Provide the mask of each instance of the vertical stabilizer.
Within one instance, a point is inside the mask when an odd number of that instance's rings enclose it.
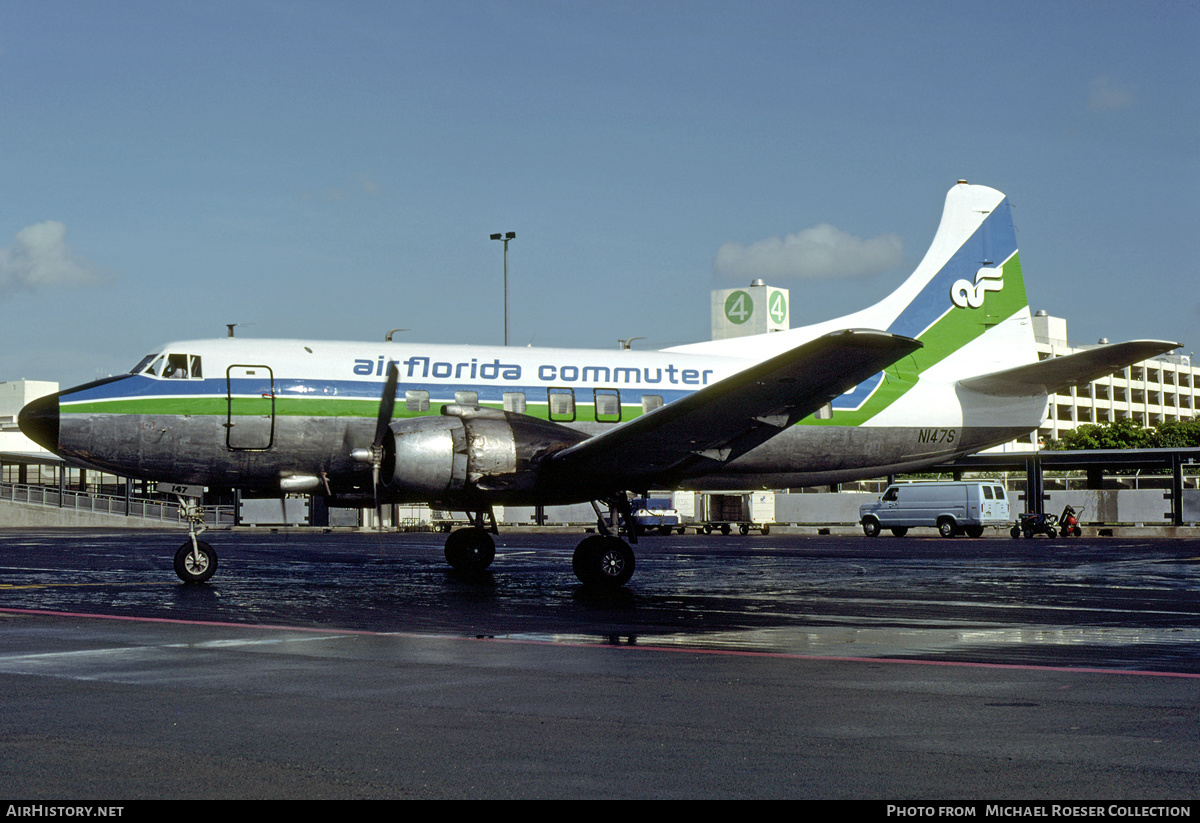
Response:
[[[930,248],[911,276],[891,295],[868,309],[833,322],[885,330],[921,341],[923,348],[874,377],[834,401],[832,423],[858,425],[898,408],[895,403],[928,378],[944,386],[964,376],[1015,367],[1037,361],[1010,203],[1000,191],[960,181],[947,195],[941,222]],[[932,394],[924,400],[909,396],[904,408],[935,401]]]
[[[866,309],[824,322],[781,332],[682,346],[674,350],[756,359],[770,357],[820,335],[847,328],[878,329],[921,341],[923,348],[833,401],[832,415],[804,421],[816,425],[857,425],[876,417],[925,378],[948,384],[967,376],[1017,367],[1037,360],[1010,204],[1004,194],[994,189],[959,181],[947,194],[941,221],[928,251],[910,276],[892,293]]]
[[[804,340],[844,328],[872,328],[922,340],[925,346],[922,362],[925,368],[1021,311],[1028,311],[1010,206],[1003,193],[993,189],[960,181],[947,194],[941,222],[926,255],[910,276],[893,292],[869,308],[841,317],[788,331],[680,346],[671,350],[760,359],[788,350]]]
[[[926,368],[1028,308],[1010,204],[1003,194],[991,188],[959,182],[947,195],[942,221],[928,252],[909,279],[889,297],[858,315],[868,325],[921,340],[925,345],[922,359]]]

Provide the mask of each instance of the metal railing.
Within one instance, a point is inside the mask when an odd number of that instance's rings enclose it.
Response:
[[[31,505],[85,512],[142,518],[172,525],[183,523],[180,504],[174,502],[144,498],[95,494],[73,490],[62,490],[49,486],[8,483],[0,483],[0,500]],[[205,526],[213,527],[227,527],[235,525],[235,511],[233,506],[209,506],[203,508]]]

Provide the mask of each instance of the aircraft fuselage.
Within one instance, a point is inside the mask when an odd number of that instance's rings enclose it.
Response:
[[[31,405],[23,424],[43,430],[61,455],[117,474],[177,483],[278,493],[287,478],[318,478],[320,483],[291,487],[348,500],[371,495],[371,472],[352,453],[371,445],[388,363],[395,362],[399,373],[393,421],[436,415],[445,404],[474,405],[526,415],[592,435],[630,420],[735,373],[750,364],[742,359],[681,353],[257,340],[225,339],[174,343],[143,361],[136,372],[72,389]],[[929,465],[1012,438],[1036,426],[1045,403],[1017,410],[1011,425],[971,425],[958,401],[930,411],[919,426],[838,425],[839,412],[795,426],[708,474],[662,479],[689,488],[774,488],[830,483]],[[583,499],[596,490],[536,485],[493,495],[498,503],[561,502]],[[392,489],[386,499],[400,502],[411,495]]]

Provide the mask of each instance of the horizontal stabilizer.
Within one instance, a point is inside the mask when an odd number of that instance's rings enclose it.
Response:
[[[843,393],[921,347],[918,341],[881,331],[852,329],[830,333],[755,365],[620,426],[558,452],[551,459],[550,470],[593,480],[615,476],[627,481],[687,472],[691,463],[727,462],[759,445],[818,410]]]
[[[1102,346],[1018,367],[958,381],[960,385],[975,392],[1002,397],[1018,397],[1060,393],[1114,373],[1128,366],[1171,351],[1179,347],[1178,343],[1154,340],[1140,340]]]

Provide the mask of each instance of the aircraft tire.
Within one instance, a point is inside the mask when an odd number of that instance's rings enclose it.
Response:
[[[578,579],[586,586],[601,588],[617,588],[626,584],[634,573],[635,561],[632,549],[620,538],[603,535],[592,535],[580,542],[576,548],[573,557],[573,569]]]
[[[447,562],[456,570],[464,572],[479,572],[488,568],[495,558],[495,546],[493,538],[485,530],[474,527],[467,527],[452,532],[446,541],[444,551]]]
[[[212,546],[204,541],[197,540],[195,547],[197,551],[193,551],[193,546],[190,540],[183,544],[176,553],[174,559],[174,567],[177,575],[184,583],[205,583],[216,573],[218,562],[216,553]]]

